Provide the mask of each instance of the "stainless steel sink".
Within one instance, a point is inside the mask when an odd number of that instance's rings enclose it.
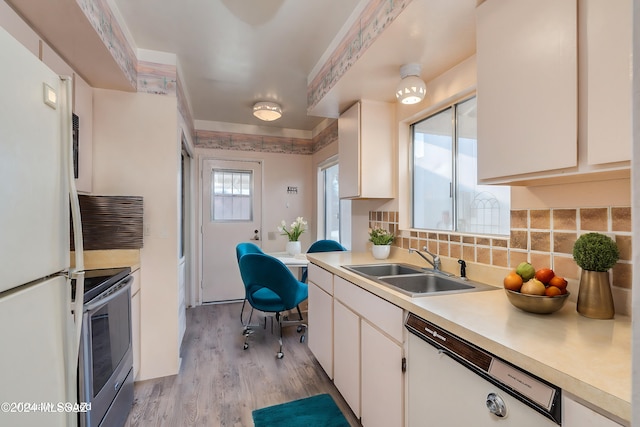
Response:
[[[474,285],[469,282],[458,279],[446,277],[438,274],[421,274],[419,275],[380,277],[379,280],[395,288],[398,290],[411,296],[440,292],[448,292],[470,290],[474,290]]]
[[[410,274],[417,274],[424,273],[424,270],[417,267],[399,263],[384,263],[380,264],[358,265],[342,266],[345,268],[359,274],[373,277],[392,276],[396,276]]]
[[[492,290],[499,289],[492,286],[456,277],[450,274],[429,269],[422,269],[418,267],[396,263],[389,263],[385,264],[357,265],[346,265],[342,267],[371,280],[412,297],[417,297],[438,294],[443,294]]]

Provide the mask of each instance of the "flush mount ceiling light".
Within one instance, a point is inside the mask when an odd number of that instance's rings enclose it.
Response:
[[[400,72],[402,80],[398,85],[396,91],[396,96],[399,101],[404,104],[414,104],[422,101],[426,93],[426,86],[420,77],[421,67],[419,64],[412,63],[410,64],[406,64],[401,67]]]
[[[253,115],[258,118],[264,121],[273,121],[279,119],[282,115],[282,110],[280,105],[276,103],[272,102],[262,101],[254,104],[253,109]]]

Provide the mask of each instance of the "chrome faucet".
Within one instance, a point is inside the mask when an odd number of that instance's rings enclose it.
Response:
[[[422,250],[431,256],[433,260],[431,260],[424,255],[418,250],[414,249],[409,249],[409,253],[413,253],[415,252],[417,254],[426,261],[437,271],[441,271],[441,261],[439,256],[435,254],[428,251],[426,246],[424,246]]]

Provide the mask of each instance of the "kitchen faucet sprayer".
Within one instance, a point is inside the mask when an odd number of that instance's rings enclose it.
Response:
[[[464,260],[460,259],[459,258],[458,262],[460,265],[460,275],[461,279],[466,280],[467,280],[466,273],[466,263]]]
[[[441,271],[441,261],[439,256],[435,254],[428,251],[426,246],[424,246],[423,251],[430,255],[433,259],[433,261],[429,259],[418,250],[409,248],[409,253],[413,253],[415,252],[417,254],[426,261],[437,271]]]

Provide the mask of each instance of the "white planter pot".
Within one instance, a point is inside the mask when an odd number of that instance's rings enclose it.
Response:
[[[372,253],[375,259],[385,259],[389,256],[390,252],[390,245],[373,245],[372,248]]]
[[[289,255],[294,256],[299,255],[301,252],[301,242],[299,241],[288,241],[286,245],[286,251]]]

